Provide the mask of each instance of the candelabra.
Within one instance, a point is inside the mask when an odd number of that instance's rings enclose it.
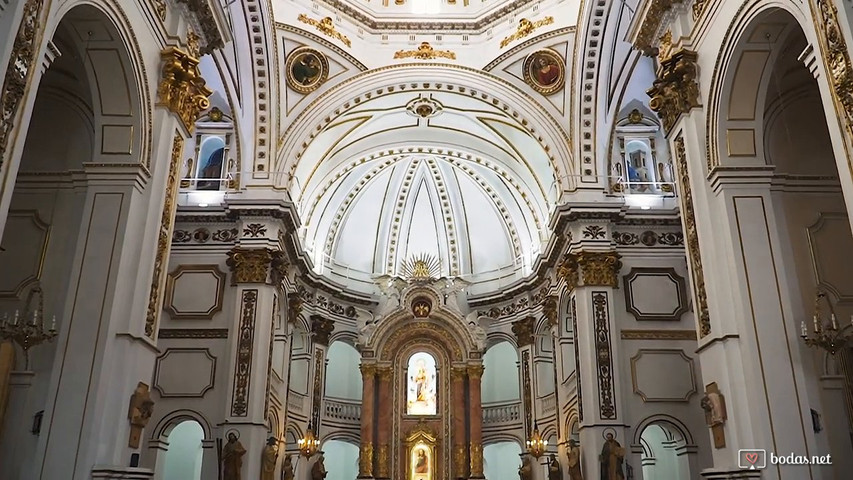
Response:
[[[543,440],[538,428],[538,425],[534,424],[534,428],[530,438],[526,443],[528,453],[534,457],[534,458],[539,459],[543,455],[548,444],[547,440]]]
[[[298,446],[301,454],[307,458],[309,458],[318,451],[320,443],[319,439],[315,437],[310,422],[303,438],[298,440]]]
[[[28,353],[29,349],[42,343],[51,341],[56,335],[56,319],[53,315],[51,326],[49,330],[45,330],[44,321],[43,292],[39,283],[29,292],[26,301],[23,317],[21,317],[19,309],[15,311],[12,321],[10,323],[8,313],[5,313],[0,327],[0,338],[12,340],[20,346],[24,353],[25,369],[29,369],[29,358]]]
[[[835,313],[829,300],[824,292],[817,292],[814,304],[814,314],[813,318],[814,330],[813,334],[809,333],[805,321],[801,321],[801,335],[807,346],[822,348],[827,351],[833,356],[841,349],[845,347],[853,336],[853,329],[847,329],[845,325],[839,328]],[[830,314],[828,322],[824,317],[820,304],[821,299],[825,300]],[[853,315],[850,322],[853,323]]]

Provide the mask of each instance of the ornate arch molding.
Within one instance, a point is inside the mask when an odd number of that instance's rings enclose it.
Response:
[[[168,436],[172,429],[179,424],[185,421],[195,421],[202,427],[204,435],[204,440],[212,440],[213,436],[210,424],[204,415],[196,411],[187,409],[180,409],[171,412],[162,417],[154,429],[151,430],[150,440],[154,440],[161,439]]]
[[[504,443],[512,443],[517,444],[522,451],[524,451],[525,441],[515,435],[508,433],[502,432],[500,433],[484,435],[483,442],[484,447],[497,444]]]
[[[634,430],[632,441],[632,446],[637,446],[641,445],[641,437],[644,430],[651,425],[662,424],[675,430],[681,437],[687,447],[695,447],[696,445],[693,437],[690,431],[684,423],[675,417],[663,414],[657,414],[647,417],[638,423]]]
[[[444,346],[451,361],[460,362],[472,358],[480,358],[480,353],[475,344],[473,337],[464,324],[462,316],[445,308],[439,295],[432,288],[416,286],[408,289],[402,296],[400,308],[379,322],[379,326],[364,349],[365,353],[370,352],[380,360],[392,360],[398,350],[414,338],[430,340]],[[414,303],[425,300],[431,304],[431,310],[425,318],[413,318]]]
[[[388,66],[361,73],[342,82],[317,97],[300,112],[278,141],[281,146],[278,156],[276,170],[285,174],[278,176],[277,184],[290,183],[291,175],[301,158],[302,153],[317,134],[334,121],[337,116],[367,101],[406,90],[417,91],[448,91],[474,98],[493,108],[498,108],[515,120],[540,144],[549,157],[555,179],[560,187],[565,190],[571,186],[566,174],[573,170],[573,162],[569,135],[535,98],[522,91],[507,81],[481,70],[466,67],[442,64],[425,63]]]
[[[323,446],[330,441],[337,441],[342,442],[358,447],[360,446],[360,433],[351,432],[347,431],[338,430],[330,433],[323,439]]]
[[[757,82],[754,82],[756,101],[753,123],[754,139],[761,133],[754,124],[764,124],[757,117],[763,113],[764,98],[773,68],[782,50],[781,46],[799,27],[809,44],[816,44],[814,28],[809,12],[804,12],[791,2],[781,1],[753,0],[743,4],[734,15],[723,38],[723,47],[717,57],[711,77],[706,116],[706,156],[707,162],[706,167],[709,172],[719,166],[724,166],[723,157],[720,153],[721,142],[726,142],[725,131],[729,121],[723,117],[728,110],[728,106],[723,103],[734,87],[733,83],[748,40],[748,36],[761,22],[762,17],[771,15],[773,10],[787,13],[792,21],[778,35],[776,40],[769,49],[771,54],[766,58],[764,70]],[[760,156],[764,147],[756,140],[755,156]],[[825,75],[821,74],[817,82],[822,82]],[[817,61],[819,70],[823,68],[822,63]]]

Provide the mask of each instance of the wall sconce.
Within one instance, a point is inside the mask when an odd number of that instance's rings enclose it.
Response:
[[[315,437],[310,422],[303,438],[298,440],[298,445],[301,455],[307,458],[309,458],[318,451],[320,444],[319,439]]]
[[[538,460],[545,452],[545,450],[548,444],[547,440],[543,440],[540,433],[538,429],[538,425],[534,423],[534,429],[529,440],[526,441],[528,453]]]

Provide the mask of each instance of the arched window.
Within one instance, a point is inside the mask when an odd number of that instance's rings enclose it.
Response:
[[[510,441],[504,441],[497,443],[486,445],[483,450],[484,469],[485,477],[491,480],[515,480],[519,477],[517,472],[520,465],[520,456],[522,452],[520,445],[518,443]]]
[[[325,456],[325,460],[324,465],[328,473],[327,478],[332,479],[344,479],[355,478],[358,474],[358,463],[359,449],[356,445],[340,440],[330,440],[323,443],[322,449]]]
[[[194,420],[188,420],[180,423],[173,428],[168,436],[168,448],[164,461],[163,480],[201,480],[202,458],[203,454],[202,445],[204,434],[202,426]]]
[[[419,352],[414,354],[409,358],[407,372],[407,415],[437,415],[437,371],[435,358],[427,352]]]
[[[223,164],[226,147],[225,139],[223,136],[211,135],[203,138],[200,147],[198,158],[198,167],[197,178],[202,179],[215,179],[215,181],[207,181],[199,180],[197,184],[197,189],[202,190],[219,190],[220,186],[220,180],[223,175]]]

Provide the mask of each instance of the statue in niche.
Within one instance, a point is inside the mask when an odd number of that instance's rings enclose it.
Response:
[[[608,432],[599,458],[601,469],[601,480],[625,480],[622,466],[624,461],[625,454],[625,450],[615,438],[613,433]]]
[[[232,431],[227,434],[228,441],[222,450],[223,480],[241,480],[242,458],[246,451],[239,440],[239,436],[236,431]]]
[[[292,458],[288,455],[284,457],[282,466],[281,475],[281,480],[294,480],[294,472],[292,462]]]
[[[131,428],[128,444],[129,448],[139,448],[140,441],[143,429],[145,428],[153,413],[154,402],[151,398],[148,385],[140,381],[131,397],[129,407],[128,418],[130,422]]]
[[[324,457],[322,453],[320,453],[318,458],[312,467],[311,472],[311,480],[324,480],[327,474],[324,464]]]
[[[548,480],[562,480],[561,466],[557,459],[555,454],[552,453],[549,458],[548,471]]]
[[[261,480],[274,480],[274,473],[279,453],[278,452],[278,440],[274,437],[269,437],[267,441],[267,445],[263,451],[261,465]]]
[[[518,471],[520,480],[532,480],[533,470],[529,456],[525,455],[522,459],[522,465],[520,466]]]
[[[580,450],[575,439],[570,439],[568,443],[569,447],[567,452],[568,460],[569,475],[571,480],[583,480],[580,464]]]

